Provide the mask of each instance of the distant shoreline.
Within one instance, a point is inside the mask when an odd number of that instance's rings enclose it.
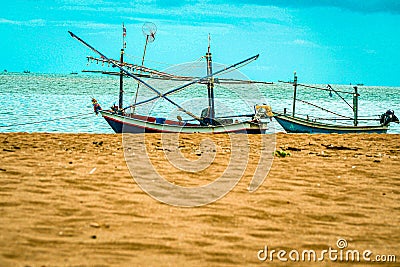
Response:
[[[84,76],[91,77],[95,76],[100,77],[107,77],[100,73],[97,74],[95,73],[90,74],[83,72],[79,71],[77,72],[73,71],[65,73],[54,73],[40,72],[36,72],[30,71],[29,73],[25,73],[22,71],[8,71],[6,72],[2,71],[1,70],[0,75],[9,74],[13,74],[34,75],[49,75],[70,76],[76,76],[80,77]],[[326,85],[328,84],[338,86],[359,86],[360,88],[381,87],[387,87],[400,88],[400,85],[374,85],[358,83],[341,84],[331,83],[333,82],[323,83],[312,83],[305,81],[301,82],[306,84],[313,85]],[[268,86],[272,86],[275,84],[279,84],[280,79],[275,81],[270,81],[268,82],[273,82],[274,84]]]

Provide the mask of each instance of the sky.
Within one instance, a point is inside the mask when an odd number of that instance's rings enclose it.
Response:
[[[173,0],[169,1],[153,0],[125,1],[79,0],[48,0],[26,1],[14,0],[3,4],[0,13],[0,71],[4,70],[20,72],[24,70],[42,73],[67,73],[87,69],[86,56],[94,54],[68,35],[70,30],[109,57],[118,58],[122,42],[122,23],[126,25],[127,36],[126,60],[140,65],[145,39],[141,29],[144,23],[151,22],[157,25],[155,41],[147,46],[145,65],[160,69],[173,65],[197,60],[206,53],[209,33],[211,37],[211,47],[214,62],[232,64],[259,53],[259,59],[240,70],[252,80],[273,81],[293,79],[293,71],[297,72],[300,81],[304,83],[317,83],[348,84],[362,83],[366,85],[400,86],[399,72],[400,60],[400,0],[339,0],[333,1],[317,0],[258,0]]]

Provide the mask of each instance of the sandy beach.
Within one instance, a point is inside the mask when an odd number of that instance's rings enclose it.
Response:
[[[400,135],[335,135],[277,134],[276,150],[288,152],[290,156],[283,157],[275,156],[268,177],[255,192],[249,193],[248,187],[260,158],[259,136],[248,136],[249,159],[242,178],[234,189],[221,199],[208,205],[191,208],[176,207],[162,203],[142,191],[131,175],[125,162],[122,136],[115,134],[88,134],[0,133],[0,212],[0,266],[256,266],[289,265],[274,258],[273,262],[258,260],[258,252],[267,246],[271,250],[314,250],[319,252],[330,247],[337,249],[337,240],[347,240],[347,249],[372,252],[371,260],[377,255],[397,255],[397,263],[335,262],[325,258],[324,266],[369,266],[397,266],[400,259]],[[209,136],[203,135],[184,135],[179,137],[181,154],[194,161],[201,156],[200,140],[207,138],[213,141],[216,155],[210,167],[198,172],[187,172],[173,167],[165,157],[165,152],[160,146],[160,135],[149,134],[144,137],[149,158],[159,173],[169,177],[169,181],[184,186],[204,185],[213,181],[228,165],[232,150],[228,135]],[[320,266],[324,263],[311,261],[296,266]]]

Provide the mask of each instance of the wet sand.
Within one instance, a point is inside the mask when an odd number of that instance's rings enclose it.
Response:
[[[192,208],[177,207],[161,203],[142,191],[130,174],[124,158],[121,135],[21,133],[2,133],[0,137],[0,213],[0,266],[239,266],[288,265],[277,260],[261,262],[256,254],[267,245],[270,250],[314,250],[319,252],[330,247],[337,250],[336,241],[341,238],[347,241],[348,249],[373,251],[372,259],[376,254],[397,256],[397,265],[400,259],[400,135],[300,135],[278,134],[276,150],[290,152],[290,156],[283,157],[275,156],[268,177],[256,192],[250,193],[248,187],[260,158],[259,136],[249,136],[249,141],[239,149],[249,148],[249,162],[242,178],[234,189],[220,200],[204,206]],[[168,176],[169,181],[182,186],[206,185],[216,179],[227,167],[233,150],[228,136],[183,135],[180,139],[179,151],[190,160],[198,160],[206,148],[199,145],[202,139],[211,139],[216,146],[210,148],[216,155],[211,166],[198,172],[186,172],[169,164],[165,157],[165,151],[160,144],[160,134],[144,136],[149,159],[161,175]],[[334,264],[325,256],[325,265],[368,266],[367,262]],[[300,266],[322,266],[321,262],[296,263]],[[396,266],[396,263],[379,263],[372,266]]]

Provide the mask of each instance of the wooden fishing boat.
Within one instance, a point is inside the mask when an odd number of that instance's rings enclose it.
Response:
[[[205,56],[207,63],[207,75],[203,77],[195,77],[177,76],[144,67],[143,64],[147,43],[154,38],[154,32],[148,33],[146,37],[146,43],[141,66],[126,63],[123,58],[126,45],[124,38],[119,61],[107,57],[96,49],[71,32],[69,32],[71,36],[89,48],[101,57],[99,58],[88,57],[88,60],[94,60],[109,64],[114,67],[118,68],[120,72],[108,72],[105,74],[120,75],[119,104],[114,106],[109,110],[102,110],[96,99],[92,99],[96,114],[100,113],[116,133],[152,133],[156,132],[167,133],[236,133],[259,134],[264,134],[273,112],[268,112],[269,108],[265,105],[255,105],[254,110],[254,114],[235,115],[220,117],[215,117],[214,90],[214,84],[218,74],[227,72],[245,65],[257,59],[259,55],[254,56],[215,72],[212,69],[212,60],[209,43],[207,52]],[[208,101],[208,106],[203,109],[200,116],[195,115],[171,99],[169,96],[197,83],[207,85]],[[136,107],[156,100],[161,98],[165,100],[177,107],[178,111],[186,114],[190,116],[191,120],[182,120],[182,116],[177,116],[177,120],[168,119],[161,117],[147,116],[136,114],[135,109]],[[187,83],[163,93],[158,90],[143,80],[142,77],[160,79],[167,77],[168,79],[186,81]],[[128,77],[132,78],[138,82],[138,87],[136,93],[135,102],[127,107],[123,107],[123,81],[124,77]],[[137,103],[137,94],[139,89],[139,85],[148,89],[156,94],[156,96]],[[237,83],[241,81],[230,79],[226,79],[225,83]],[[123,27],[123,39],[126,34],[125,27]],[[217,82],[224,82],[222,78]],[[134,74],[134,70],[139,71]]]
[[[204,125],[180,121],[170,120],[163,118],[150,117],[133,114],[119,114],[105,110],[101,110],[100,113],[116,133],[144,133],[142,132],[151,133],[239,133],[256,134],[265,133],[267,122],[263,128],[258,121],[247,121],[239,123],[231,123],[233,122],[222,123],[218,125]]]
[[[386,133],[389,127],[384,125],[372,126],[356,126],[338,125],[318,122],[309,120],[302,118],[296,117],[286,114],[274,114],[274,117],[286,132],[293,133],[336,133],[340,134],[349,133]]]
[[[358,113],[358,99],[359,95],[357,86],[355,86],[353,92],[340,91],[336,90],[329,85],[325,88],[320,88],[313,86],[303,85],[297,83],[297,75],[295,73],[293,82],[286,82],[294,85],[294,91],[292,113],[288,114],[285,108],[283,113],[274,112],[274,117],[286,132],[293,133],[336,133],[340,134],[351,133],[386,133],[389,128],[390,122],[394,122],[399,123],[399,119],[395,115],[393,110],[388,110],[377,118],[359,118]],[[332,91],[339,96],[353,111],[353,118],[339,114],[303,100],[297,99],[297,90],[299,86],[301,86],[313,89],[327,91],[332,95]],[[303,103],[313,106],[340,117],[333,120],[338,121],[352,121],[353,125],[326,123],[320,121],[324,118],[313,118],[312,116],[308,115],[304,118],[296,116],[296,101],[300,101]],[[351,94],[353,97],[353,104],[348,103],[340,94]],[[379,125],[359,125],[359,121],[379,121]]]

